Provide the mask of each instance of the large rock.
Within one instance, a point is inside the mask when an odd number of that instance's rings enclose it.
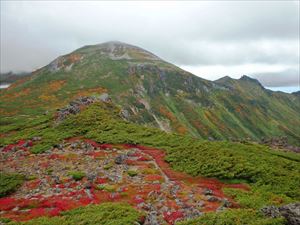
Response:
[[[56,110],[58,111],[57,116],[57,120],[60,121],[64,120],[68,115],[73,114],[78,114],[84,106],[87,106],[95,102],[109,102],[110,100],[110,98],[108,94],[106,93],[104,93],[98,97],[90,96],[84,97],[80,97],[70,102],[68,106],[64,108]]]
[[[269,217],[276,218],[281,217],[281,215],[279,209],[275,206],[269,206],[262,208],[261,211],[264,215]]]
[[[127,156],[123,154],[124,155],[120,155],[115,158],[115,163],[118,164],[123,164],[124,162],[127,158]]]
[[[279,207],[273,206],[268,206],[261,209],[261,212],[265,215],[273,218],[277,218],[281,216],[285,218],[287,221],[289,225],[299,225],[300,223],[300,202],[296,203],[293,203]]]
[[[279,206],[279,210],[282,216],[286,218],[288,222],[288,224],[293,225],[299,225],[300,223],[300,202],[296,203],[290,204],[280,207]]]

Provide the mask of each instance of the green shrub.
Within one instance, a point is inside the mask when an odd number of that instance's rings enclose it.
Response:
[[[24,176],[19,174],[10,174],[0,172],[0,197],[3,197],[15,191],[16,191],[17,188],[23,184],[24,180]]]
[[[126,173],[130,176],[133,177],[137,175],[138,173],[138,172],[134,170],[130,170]]]
[[[249,191],[245,191],[238,189],[226,188],[223,190],[225,194],[235,199],[241,207],[246,208],[259,209],[267,205],[277,205],[277,206],[285,204],[291,203],[293,200],[285,195],[281,194],[275,194],[272,192],[268,190],[264,190],[262,187],[258,187],[252,186],[252,189]]]
[[[105,165],[104,165],[103,169],[108,170],[113,167],[113,163],[109,163]]]
[[[67,174],[72,177],[74,180],[78,181],[82,179],[84,179],[82,178],[86,176],[87,175],[83,172],[79,171],[72,171]]]
[[[8,225],[76,225],[74,224],[91,225],[97,224],[106,225],[130,225],[138,223],[143,215],[143,214],[139,212],[130,206],[126,204],[114,203],[106,203],[98,205],[91,205],[64,212],[59,216],[49,218],[47,217],[42,217],[25,222],[12,222]]]
[[[182,222],[176,223],[176,225],[283,225],[285,221],[283,218],[279,218],[275,219],[271,218],[267,218],[265,217],[255,210],[247,209],[249,210],[241,209],[230,209],[225,211],[217,213],[207,213],[200,217],[196,219],[189,220]]]
[[[98,185],[97,188],[99,190],[104,190],[110,192],[115,192],[116,190],[116,186],[114,185],[105,184],[101,185]]]

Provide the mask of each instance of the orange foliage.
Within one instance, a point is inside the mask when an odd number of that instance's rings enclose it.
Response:
[[[7,89],[8,90],[12,89],[20,85],[21,84],[25,83],[26,81],[30,79],[30,77],[28,77],[18,80],[9,86]]]
[[[23,89],[18,92],[15,92],[14,95],[13,93],[11,97],[13,98],[17,98],[25,96],[30,94],[31,90],[28,88],[24,88],[26,89]]]
[[[187,128],[178,122],[177,118],[175,117],[173,113],[168,110],[168,109],[163,106],[160,106],[159,108],[159,112],[170,120],[173,124],[176,130],[179,134],[186,134],[187,132]]]
[[[209,132],[208,131],[207,127],[206,127],[201,123],[199,122],[201,121],[194,121],[193,124],[198,130],[202,132],[206,135],[208,135]]]
[[[176,121],[176,117],[172,114],[173,113],[169,111],[169,110],[162,106],[160,106],[159,109],[160,113],[165,116],[171,121],[174,122]]]
[[[65,80],[55,80],[57,81],[52,81],[49,85],[48,89],[50,92],[54,92],[60,90],[61,88],[66,82]]]
[[[62,87],[66,82],[65,80],[57,80],[50,82],[47,86],[42,89],[44,89],[44,93],[43,94],[39,96],[39,100],[40,99],[47,102],[53,102],[57,101],[57,99],[53,93],[54,93],[61,89]],[[35,101],[34,104],[36,103]],[[29,105],[29,102],[28,103]]]
[[[72,63],[75,63],[81,59],[81,55],[79,54],[72,54],[68,56],[67,59],[68,60]]]
[[[46,95],[42,94],[44,95],[39,96],[39,100],[40,99],[44,101],[49,102],[51,101],[52,102],[57,100],[55,96],[51,95]]]
[[[219,120],[217,116],[215,116],[209,111],[205,111],[205,115],[207,119],[215,125],[221,130],[223,130],[223,131],[227,129],[223,122]]]
[[[187,132],[187,128],[181,125],[175,130],[180,134],[186,134]]]
[[[73,98],[75,99],[81,96],[89,96],[93,94],[97,94],[106,93],[107,91],[107,89],[101,87],[97,87],[95,88],[83,89],[78,91],[74,96]]]

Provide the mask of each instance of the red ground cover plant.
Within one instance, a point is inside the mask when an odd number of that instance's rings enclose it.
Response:
[[[148,174],[150,175],[146,175],[144,179],[147,181],[162,181],[164,179],[161,175],[153,174]]]
[[[222,190],[225,187],[239,188],[248,191],[248,187],[242,184],[224,184],[216,179],[200,177],[193,177],[185,173],[174,171],[165,160],[165,151],[145,146],[126,144],[120,145],[104,144],[100,144],[92,140],[88,140],[80,138],[72,138],[67,140],[69,142],[83,140],[98,150],[82,154],[90,156],[93,158],[104,158],[110,154],[114,155],[114,152],[104,151],[100,149],[139,149],[134,153],[130,154],[131,159],[128,159],[124,162],[129,166],[135,166],[140,172],[147,168],[150,173],[140,173],[145,182],[140,185],[129,183],[131,178],[126,175],[123,179],[122,184],[117,184],[115,190],[110,192],[106,190],[97,188],[104,184],[109,184],[109,179],[101,176],[96,177],[88,191],[81,186],[87,182],[87,178],[78,181],[68,178],[61,179],[61,183],[56,184],[51,181],[50,176],[46,176],[46,181],[50,183],[51,187],[60,189],[61,193],[50,196],[35,195],[28,199],[10,197],[0,198],[0,210],[5,212],[5,217],[19,221],[23,221],[42,216],[57,216],[63,211],[72,209],[90,204],[97,204],[107,202],[126,202],[137,208],[143,203],[150,199],[149,193],[165,194],[167,200],[164,203],[169,210],[162,215],[165,221],[169,224],[173,224],[184,217],[180,207],[169,193],[163,193],[165,189],[160,184],[168,180],[172,181],[172,185],[180,186],[181,192],[174,194],[182,201],[187,204],[188,198],[186,193],[195,188],[197,193],[201,194],[204,189],[211,189],[215,197],[226,198]],[[65,154],[55,153],[37,158],[42,161],[38,164],[42,168],[51,168],[52,164],[55,160],[65,160]],[[3,151],[6,152],[13,150],[13,148],[18,148],[28,151],[28,148],[23,146],[32,146],[33,143],[20,139],[17,143],[5,146]],[[211,202],[207,201],[201,211],[205,212],[214,211],[220,206],[221,202]],[[27,189],[36,189],[42,180],[36,179],[30,181],[26,181],[24,185]],[[17,207],[26,211],[13,211]],[[235,206],[233,200],[227,197],[231,203]],[[75,158],[70,157],[70,161],[76,161]],[[154,160],[156,165],[148,162]],[[68,188],[74,188],[73,191],[68,191]],[[16,167],[13,161],[10,165]],[[150,170],[156,171],[152,174]],[[160,169],[163,173],[161,175]]]
[[[0,198],[0,209],[1,211],[5,211],[10,210],[14,208],[18,201],[16,199],[8,197],[3,197],[5,198]]]
[[[28,189],[36,189],[39,185],[41,182],[42,181],[38,179],[34,179],[36,180],[29,181],[25,183],[25,184]]]
[[[96,179],[95,183],[98,184],[103,184],[108,182],[107,178],[103,178],[100,177],[96,178]]]
[[[6,152],[8,152],[14,149],[15,148],[22,149],[20,150],[28,151],[28,147],[29,147],[33,146],[33,142],[31,140],[27,141],[22,139],[20,140],[15,144],[10,144],[4,147],[5,148],[1,151]]]
[[[172,212],[164,212],[163,215],[166,222],[170,224],[174,224],[177,220],[182,219],[184,216],[182,212],[178,211],[174,211]]]
[[[51,154],[49,157],[49,159],[54,160],[60,159],[64,159],[66,157],[64,155],[53,153],[55,154]]]
[[[91,152],[87,154],[94,158],[103,158],[108,155],[106,154],[108,153],[101,151],[93,151],[95,152]]]

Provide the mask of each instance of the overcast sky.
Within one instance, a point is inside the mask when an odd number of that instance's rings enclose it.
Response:
[[[181,67],[199,76],[210,80],[214,80],[226,75],[237,78],[244,74],[258,79],[265,86],[286,91],[300,90],[299,53],[300,49],[299,38],[299,1],[216,1],[208,2],[202,1],[196,2],[178,1],[174,2],[168,1],[125,2],[67,1],[22,2],[14,1],[1,1],[1,72],[14,71],[31,71],[47,64],[59,55],[68,53],[84,45],[95,44],[113,40],[117,40],[142,47],[152,52],[160,57]]]

